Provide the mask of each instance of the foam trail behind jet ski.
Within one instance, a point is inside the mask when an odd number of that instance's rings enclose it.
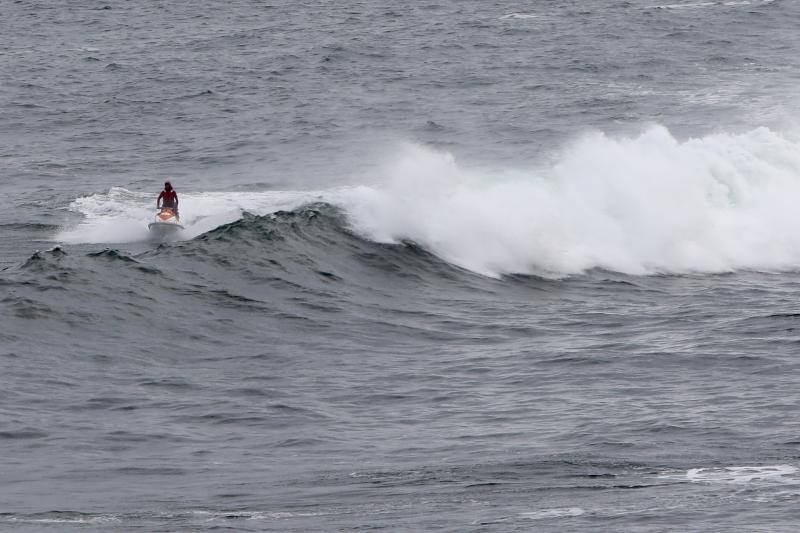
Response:
[[[69,209],[83,215],[84,219],[75,227],[64,229],[55,237],[57,241],[70,244],[85,243],[124,243],[145,241],[151,238],[147,228],[155,210],[155,203],[153,194],[134,192],[116,186],[107,193],[100,193],[76,199],[70,204]],[[181,238],[192,238],[221,225],[238,219],[244,211],[264,214],[283,209],[290,209],[319,198],[315,193],[284,191],[272,192],[216,192],[180,193],[181,221],[186,228],[181,233]]]

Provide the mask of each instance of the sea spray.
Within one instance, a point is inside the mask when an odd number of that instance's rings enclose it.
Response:
[[[800,196],[800,145],[763,127],[740,135],[719,134],[679,143],[664,127],[654,126],[635,138],[614,139],[600,133],[588,134],[565,149],[552,165],[528,171],[481,173],[461,168],[451,156],[419,147],[406,149],[400,161],[387,170],[387,180],[379,187],[363,187],[342,200],[355,227],[371,238],[382,241],[414,240],[451,263],[488,275],[549,272],[571,274],[598,267],[633,274],[727,271],[737,269],[790,269],[800,266],[800,212],[795,204]]]
[[[75,244],[80,243],[121,243],[146,241],[149,237],[147,226],[155,211],[156,194],[130,191],[121,187],[113,187],[106,193],[100,193],[78,198],[69,205],[69,210],[82,214],[84,219],[76,226],[63,229],[55,238],[59,242]],[[199,192],[179,193],[181,220],[187,230],[181,234],[186,238],[191,238],[238,219],[246,211],[258,214],[266,214],[283,209],[292,209],[320,198],[314,192],[271,191],[267,192]]]
[[[613,138],[598,132],[587,134],[562,150],[551,162],[535,168],[488,171],[461,167],[453,155],[414,144],[403,145],[368,184],[321,191],[197,192],[180,194],[188,239],[234,220],[246,211],[261,215],[295,208],[310,202],[325,201],[344,209],[354,230],[365,238],[381,242],[413,241],[452,264],[491,276],[513,273],[568,275],[599,268],[633,274],[733,271],[737,269],[780,270],[800,268],[800,143],[763,127],[742,134],[718,134],[679,142],[665,127],[653,126],[634,138]],[[84,215],[84,222],[57,235],[60,242],[126,242],[146,239],[146,223],[153,210],[154,196],[114,187],[107,193],[76,199],[69,208]]]

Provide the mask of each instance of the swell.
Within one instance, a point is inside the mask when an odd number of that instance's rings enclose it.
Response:
[[[499,277],[488,277],[447,261],[414,240],[401,238],[393,242],[382,242],[365,237],[362,231],[354,227],[352,213],[330,203],[315,201],[290,210],[281,210],[265,215],[244,212],[240,218],[218,226],[189,240],[162,244],[138,254],[107,247],[92,251],[80,251],[84,247],[60,246],[36,252],[22,262],[5,268],[2,283],[34,286],[40,291],[101,287],[130,290],[131,276],[143,284],[172,284],[177,279],[194,279],[187,291],[208,292],[227,296],[228,300],[246,302],[249,298],[235,295],[235,291],[214,288],[221,284],[280,287],[298,294],[322,294],[332,291],[361,291],[391,297],[394,290],[414,284],[435,289],[489,293],[521,286],[536,290],[548,290],[561,276],[541,270],[538,274],[510,274]],[[628,285],[633,290],[641,290],[633,276],[592,268],[584,275],[570,277],[579,279],[588,278],[607,283]]]
[[[475,278],[475,274],[445,262],[412,241],[404,241],[397,243],[379,243],[364,238],[352,229],[347,214],[341,209],[328,203],[318,202],[305,205],[293,210],[282,210],[266,215],[258,215],[246,212],[237,220],[217,227],[190,240],[156,248],[140,256],[146,258],[166,257],[173,258],[190,257],[198,261],[224,264],[232,270],[254,275],[261,266],[264,275],[304,271],[310,276],[334,283],[343,281],[350,273],[355,277],[367,274],[387,275],[418,279],[428,278],[463,279]]]
[[[456,337],[446,332],[452,320],[447,309],[417,309],[416,295],[422,291],[432,294],[448,291],[464,299],[495,290],[499,282],[450,265],[413,243],[383,244],[364,239],[351,229],[344,211],[327,203],[314,203],[292,210],[262,215],[248,214],[187,241],[165,244],[136,255],[110,248],[87,252],[79,247],[58,247],[34,253],[26,260],[2,272],[0,281],[10,292],[0,304],[0,315],[21,323],[35,320],[54,325],[46,332],[63,334],[76,327],[93,336],[141,340],[134,332],[168,330],[179,337],[203,338],[208,349],[233,342],[241,349],[241,338],[274,337],[285,343],[288,336],[302,342],[315,334],[326,335],[346,321],[356,324],[350,332],[370,343],[379,342],[381,332],[444,340]],[[112,324],[127,323],[125,332]],[[253,351],[263,351],[260,341]]]

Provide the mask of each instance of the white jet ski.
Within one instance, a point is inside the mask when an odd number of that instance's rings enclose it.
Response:
[[[184,227],[180,222],[179,217],[172,208],[166,207],[162,207],[155,216],[154,221],[148,224],[148,228],[152,234],[160,238],[165,238],[171,236],[184,229]]]

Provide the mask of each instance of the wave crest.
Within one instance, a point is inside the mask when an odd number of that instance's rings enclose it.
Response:
[[[800,266],[800,214],[796,205],[800,192],[800,144],[764,128],[737,135],[721,134],[679,142],[664,128],[656,125],[635,138],[614,139],[600,133],[589,134],[562,152],[553,163],[537,169],[490,173],[460,168],[451,156],[415,148],[394,166],[392,176],[381,188],[362,188],[343,201],[354,225],[371,238],[381,241],[412,239],[451,263],[488,275],[550,272],[570,275],[596,268],[632,274],[719,272],[741,269],[783,270]]]
[[[494,277],[506,274],[567,275],[600,269],[636,275],[696,272],[723,272],[737,270],[791,270],[800,266],[800,212],[796,205],[800,192],[800,142],[762,127],[742,134],[718,134],[680,142],[665,127],[653,126],[634,138],[612,138],[599,132],[586,135],[537,168],[491,171],[461,167],[450,154],[407,144],[370,184],[322,191],[281,191],[234,193],[192,193],[180,197],[187,220],[187,238],[224,240],[235,235],[247,239],[278,239],[291,227],[297,236],[313,224],[312,215],[337,219],[324,232],[350,227],[359,235],[379,243],[414,243],[453,265]],[[77,199],[70,208],[85,214],[85,223],[58,236],[66,242],[128,242],[127,227],[146,234],[146,215],[152,211],[152,198],[115,188],[107,194]],[[321,233],[316,233],[303,246],[325,243]]]

